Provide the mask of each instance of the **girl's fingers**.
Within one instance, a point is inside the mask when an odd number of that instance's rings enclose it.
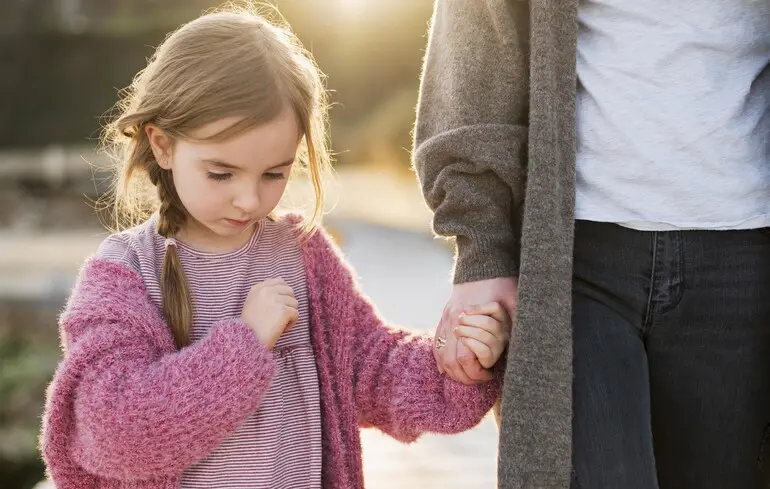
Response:
[[[473,339],[492,347],[501,341],[495,335],[484,329],[476,327],[460,325],[454,329],[455,335],[459,337]]]
[[[504,306],[498,302],[487,303],[469,306],[464,309],[464,313],[472,315],[486,315],[491,317],[502,323],[510,322],[510,317]]]
[[[295,323],[299,318],[299,314],[297,308],[288,306],[289,308],[288,314],[289,313],[291,323]]]
[[[485,368],[490,368],[502,354],[507,345],[507,339],[503,338],[498,338],[485,330],[477,328],[465,326],[458,326],[455,330],[455,335],[461,339],[476,342],[486,347],[488,353],[483,362],[480,356],[479,360]],[[478,355],[474,350],[474,353]]]
[[[500,336],[501,330],[501,323],[497,320],[487,315],[473,315],[462,313],[457,320],[460,325],[471,327],[484,330],[495,336]]]
[[[276,278],[271,278],[264,281],[259,284],[260,285],[265,286],[269,286],[286,285],[286,283],[283,279],[279,277],[274,277]]]
[[[282,295],[278,297],[278,301],[283,304],[297,310],[299,305],[297,299],[292,296],[284,295]]]
[[[463,337],[460,341],[474,353],[482,366],[487,369],[493,367],[499,357],[495,355],[491,348],[487,345],[475,339]]]
[[[277,295],[282,296],[287,296],[294,297],[294,293],[292,288],[290,286],[286,285],[276,285],[272,287],[272,289]]]
[[[465,315],[460,317],[459,323],[463,326],[485,331],[493,336],[494,340],[488,340],[486,336],[470,336],[476,339],[491,345],[490,341],[500,344],[501,351],[507,346],[510,340],[510,330],[506,329],[506,324],[498,321],[488,316]],[[482,333],[476,333],[477,335]]]

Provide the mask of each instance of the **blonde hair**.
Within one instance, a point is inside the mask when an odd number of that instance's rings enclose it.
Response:
[[[186,223],[187,214],[176,192],[170,172],[161,168],[155,158],[145,128],[150,122],[174,139],[188,138],[195,129],[226,117],[236,116],[239,122],[208,139],[221,141],[272,120],[286,107],[294,111],[302,136],[298,153],[298,165],[308,173],[315,191],[315,210],[303,231],[309,232],[319,220],[323,210],[322,175],[330,163],[326,127],[328,106],[322,76],[309,55],[288,27],[271,23],[252,8],[228,6],[195,19],[171,33],[157,49],[148,64],[122,93],[117,116],[105,129],[102,139],[114,165],[113,190],[108,198],[117,230],[132,227],[158,212],[157,232],[164,237],[174,237]],[[162,274],[163,312],[179,348],[188,345],[193,312],[189,288],[175,246],[166,248]]]

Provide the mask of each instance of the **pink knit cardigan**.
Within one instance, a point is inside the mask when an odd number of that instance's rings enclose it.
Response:
[[[258,407],[276,369],[273,356],[238,318],[216,323],[206,338],[179,351],[175,348],[172,337],[157,308],[151,303],[140,275],[122,265],[92,258],[83,268],[60,322],[64,356],[49,387],[41,436],[41,449],[50,477],[58,488],[178,488],[183,469],[206,456]],[[323,447],[323,485],[327,488],[363,488],[363,478],[359,426],[373,426],[403,442],[415,441],[422,432],[455,433],[470,429],[481,421],[500,393],[501,379],[477,386],[464,386],[438,374],[429,338],[385,326],[368,300],[361,293],[340,253],[321,230],[302,242],[311,312],[311,332],[320,385]]]

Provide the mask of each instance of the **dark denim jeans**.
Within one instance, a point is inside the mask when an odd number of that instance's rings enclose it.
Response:
[[[641,232],[606,223],[579,221],[576,226],[573,296],[574,362],[574,489],[758,489],[765,486],[759,466],[765,429],[770,421],[770,230]]]

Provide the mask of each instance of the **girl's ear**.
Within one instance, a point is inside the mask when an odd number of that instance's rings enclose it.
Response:
[[[163,130],[152,124],[147,124],[145,127],[145,132],[157,162],[160,167],[166,170],[171,170],[172,140]]]

